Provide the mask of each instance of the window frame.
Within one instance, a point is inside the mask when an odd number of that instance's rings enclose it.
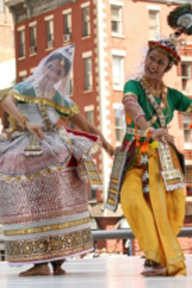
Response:
[[[124,59],[126,55],[126,53],[125,51],[113,52],[113,49],[112,51],[112,82],[113,88],[114,90],[123,91],[124,81]],[[115,73],[115,58],[119,58],[120,60],[120,66],[119,64],[120,70],[117,72],[119,73]],[[114,78],[115,80],[117,79],[116,74],[120,77],[120,82],[118,84],[114,82]]]
[[[82,38],[86,38],[91,36],[91,24],[90,9],[90,5],[86,5],[81,7],[82,11]],[[84,12],[84,11],[88,10],[87,9],[89,10],[87,14],[86,16]],[[86,17],[88,14],[88,21],[86,21]]]
[[[182,61],[181,64],[181,81],[182,91],[186,93],[190,93],[190,87],[189,83],[190,85],[191,76],[192,62],[190,61]],[[183,75],[183,65],[187,65],[187,74],[189,75]]]
[[[71,97],[74,93],[74,78],[73,69],[71,69],[69,79],[69,94]]]
[[[72,9],[68,9],[63,11],[63,25],[64,29],[63,34],[63,42],[66,43],[71,42],[72,40]],[[70,16],[70,21],[68,21],[68,20]],[[68,25],[68,22],[70,22],[70,25]]]
[[[30,54],[36,54],[37,50],[37,26],[35,23],[34,25],[30,25],[29,27],[30,31]],[[32,39],[32,30],[34,30],[34,39]],[[34,42],[34,43],[31,42],[35,41]]]
[[[183,133],[184,137],[184,149],[187,150],[191,150],[192,146],[192,144],[190,140],[190,137],[192,140],[191,136],[192,137],[191,131],[188,127],[188,126],[191,121],[191,117],[190,113],[187,113],[183,114],[183,131],[184,135]],[[188,138],[188,142],[187,140]]]
[[[92,105],[88,106],[85,106],[84,109],[86,119],[92,124],[95,125],[94,123],[95,121],[94,115],[95,117],[94,112],[94,106]],[[87,113],[91,113],[91,122],[88,116],[89,114]]]
[[[53,15],[51,15],[46,17],[45,16],[45,21],[46,37],[46,50],[52,50],[54,47],[54,19]],[[51,32],[52,29],[52,33],[48,33]]]
[[[93,64],[92,55],[85,57],[83,57],[84,63],[84,89],[85,93],[87,91],[92,91],[93,89]],[[90,59],[90,71],[87,71],[86,67],[89,67],[89,62],[86,66],[86,62],[89,61]],[[89,80],[87,82],[87,75]],[[89,82],[90,79],[90,84]]]
[[[116,144],[121,144],[124,138],[126,131],[126,121],[125,116],[123,113],[121,117],[117,116],[118,112],[117,114],[117,111],[122,108],[119,108],[123,105],[122,104],[116,103],[113,104],[114,114],[114,124],[115,136]],[[118,119],[121,119],[122,123],[121,125],[117,125],[116,122],[117,124],[116,120]],[[118,139],[117,134],[118,134],[117,131],[121,133],[122,134],[120,138],[121,139]],[[121,130],[123,131],[120,131]]]
[[[19,43],[18,42],[19,46],[19,59],[24,59],[26,56],[26,38],[25,40],[26,35],[25,31],[25,27],[19,27],[17,31],[18,35]],[[20,52],[22,51],[23,53]],[[23,38],[22,36],[23,34]],[[22,46],[22,50],[21,48]],[[24,41],[21,41],[22,40]]]
[[[118,35],[122,36],[123,34],[123,6],[121,5],[116,4],[112,3],[111,4],[111,30],[112,36],[118,36]],[[114,8],[118,9],[119,15],[119,21],[115,21],[120,23],[119,24],[119,25],[116,26],[120,26],[119,27],[118,31],[113,31],[112,26],[112,22],[116,22],[113,20],[112,9]]]
[[[160,10],[158,9],[148,9],[148,19],[149,23],[148,27],[149,31],[149,40],[152,41],[157,40],[157,37],[160,33]],[[156,31],[155,35],[154,35],[151,37],[150,29],[154,26],[150,26],[150,14],[151,12],[156,14]]]

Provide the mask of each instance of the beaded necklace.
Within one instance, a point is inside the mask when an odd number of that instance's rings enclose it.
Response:
[[[165,144],[159,143],[158,148],[158,152],[161,168],[161,174],[167,191],[169,191],[184,187],[184,184],[183,177],[180,171],[174,167],[171,154],[170,149],[168,144]],[[164,129],[166,128],[166,118],[160,106],[156,101],[149,88],[150,87],[146,85],[145,77],[144,77],[139,80],[139,81],[141,85],[142,86],[147,98],[153,107],[159,119],[160,123],[160,127]],[[167,93],[165,85],[162,93],[164,98],[165,99],[166,99],[166,95]]]

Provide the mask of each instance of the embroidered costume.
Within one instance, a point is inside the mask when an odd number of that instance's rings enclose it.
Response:
[[[173,118],[173,114],[175,110],[183,112],[192,112],[192,100],[173,88],[166,87],[161,81],[161,91],[153,91],[152,88],[144,75],[141,79],[133,80],[127,82],[124,87],[124,93],[123,104],[129,101],[134,102],[136,107],[140,107],[135,118],[133,119],[126,115],[127,128],[121,151],[117,153],[111,176],[106,207],[114,211],[116,210],[118,203],[118,198],[120,198],[124,214],[133,232],[139,243],[141,250],[145,253],[146,261],[145,270],[142,274],[148,276],[161,275],[166,275],[173,276],[179,273],[186,274],[186,268],[184,262],[184,256],[179,243],[176,237],[182,227],[185,211],[185,197],[183,189],[184,184],[183,157],[178,152],[173,144],[157,142],[152,139],[152,133],[158,129],[166,129]],[[152,41],[149,42],[149,51],[147,57],[156,57],[149,52],[158,51],[168,56],[169,62],[167,69],[169,70],[173,63],[177,65],[180,59],[176,49],[176,39],[182,32],[186,32],[190,30],[192,26],[192,13],[191,4],[186,4],[182,11],[177,8],[171,15],[175,17],[175,12],[179,17],[179,21],[174,21],[175,25],[174,29],[180,25],[178,30],[168,40]],[[149,58],[148,66],[145,66],[145,70],[151,82],[155,81],[155,71],[158,75],[158,65],[153,58]],[[138,118],[144,116],[150,127],[146,130],[141,130],[137,124]],[[156,63],[152,66],[153,60]],[[169,17],[170,22],[173,17]]]
[[[68,119],[79,112],[78,106],[68,97],[65,89],[67,81],[67,74],[61,82],[55,86],[55,95],[49,95],[49,85],[42,94],[40,87],[40,81],[44,79],[52,81],[50,74],[40,75],[44,68],[51,70],[55,60],[64,61],[65,71],[71,67],[74,47],[70,46],[58,49],[45,58],[37,68],[36,72],[25,81],[16,85],[10,92],[17,101],[17,106],[22,114],[33,123],[42,124],[46,139],[40,140],[23,127],[21,123],[17,123],[11,119],[11,128],[4,133],[0,142],[0,216],[4,231],[7,260],[10,264],[41,263],[62,259],[74,255],[89,252],[93,247],[87,200],[86,178],[89,176],[85,165],[92,173],[92,181],[95,185],[100,184],[97,178],[93,178],[96,172],[91,156],[100,149],[100,141],[97,136],[71,130],[64,127],[56,127],[59,117]]]

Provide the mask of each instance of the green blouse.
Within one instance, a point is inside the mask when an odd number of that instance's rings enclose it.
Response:
[[[173,118],[174,114],[174,111],[177,110],[182,112],[186,112],[192,105],[192,99],[189,98],[180,92],[175,89],[167,87],[167,101],[168,105],[163,110],[163,114],[165,115],[166,119],[166,124],[169,124]],[[151,104],[147,98],[143,89],[141,85],[138,81],[134,80],[130,80],[125,84],[124,89],[124,96],[131,94],[132,94],[136,97],[138,102],[142,108],[146,116],[146,120],[148,121],[153,117],[155,113],[154,109]],[[158,118],[155,123],[151,124],[155,128],[160,128],[160,123]],[[130,128],[134,128],[135,124],[133,120],[132,123],[127,126]],[[130,140],[132,136],[132,135],[127,134],[125,139]],[[159,105],[160,103],[160,99],[159,97],[155,97],[155,101],[156,100]]]

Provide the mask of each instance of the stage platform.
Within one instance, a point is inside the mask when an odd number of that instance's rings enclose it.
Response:
[[[176,277],[161,277],[145,278],[139,275],[143,268],[143,259],[138,257],[116,256],[111,256],[104,258],[78,259],[72,259],[63,265],[67,273],[65,276],[46,276],[27,277],[23,278],[17,276],[19,272],[30,266],[16,267],[9,267],[6,262],[0,262],[0,288],[192,288],[192,255],[190,255],[185,257],[188,270],[188,274],[187,277],[182,276]]]

